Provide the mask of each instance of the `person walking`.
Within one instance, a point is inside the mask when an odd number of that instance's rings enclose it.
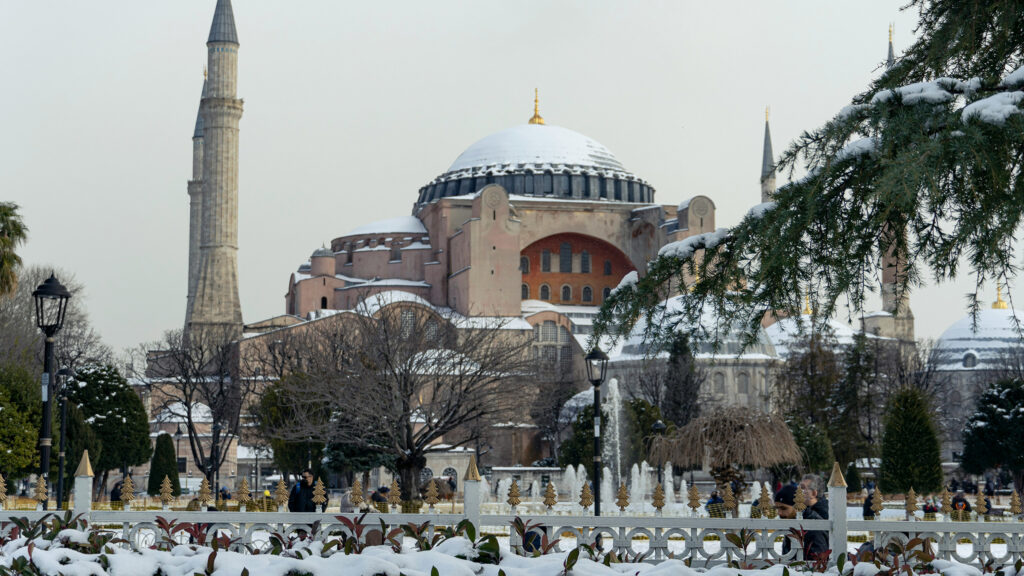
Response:
[[[300,478],[293,486],[289,496],[288,507],[290,512],[316,512],[316,506],[313,501],[313,489],[314,477],[311,469],[304,469]]]

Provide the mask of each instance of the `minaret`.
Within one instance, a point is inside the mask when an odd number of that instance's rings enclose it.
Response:
[[[915,337],[915,327],[914,316],[910,308],[909,295],[905,284],[907,280],[905,260],[890,249],[884,256],[882,264],[882,287],[883,310],[895,316],[893,326],[894,334],[883,335],[897,338],[906,342],[913,342]],[[892,69],[895,61],[893,42],[893,28],[890,24],[889,31],[886,70]],[[905,285],[902,295],[898,300],[897,294],[901,284]],[[906,230],[902,229],[901,233],[906,237]]]
[[[238,172],[238,128],[244,104],[237,97],[237,57],[239,44],[230,0],[218,0],[208,40],[208,76],[206,90],[200,108],[203,130],[203,145],[200,259],[193,304],[187,328],[191,330],[218,327],[232,337],[241,336],[242,322],[239,298],[237,264]]]
[[[192,176],[188,183],[187,191],[190,199],[189,222],[188,282],[187,288],[186,327],[189,324],[193,306],[200,262],[200,247],[202,223],[201,214],[202,188],[203,144],[203,121],[201,113],[197,112],[197,116],[193,136],[193,157]],[[206,95],[207,87],[207,73],[204,66],[204,80],[200,103]]]
[[[891,23],[889,27],[888,51],[885,69],[888,70],[894,66],[895,60],[893,42],[893,27]]]
[[[776,191],[775,168],[769,123],[769,111],[766,106],[765,115],[765,122],[762,165],[761,182],[761,203],[770,202]]]

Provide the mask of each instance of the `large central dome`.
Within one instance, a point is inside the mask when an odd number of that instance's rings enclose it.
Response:
[[[599,200],[636,203],[652,203],[654,191],[647,183],[628,171],[608,149],[596,141],[569,129],[538,123],[531,123],[505,129],[482,138],[461,153],[447,171],[422,188],[414,211],[440,198],[472,194],[488,184],[500,184],[512,195],[571,200]]]
[[[539,124],[525,124],[503,130],[485,137],[467,148],[449,168],[448,173],[462,170],[523,165],[579,166],[626,173],[625,169],[609,150],[598,142],[566,128]]]

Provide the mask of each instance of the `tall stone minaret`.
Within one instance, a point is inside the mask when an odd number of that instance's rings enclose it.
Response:
[[[898,295],[900,284],[906,284],[906,263],[903,257],[896,254],[890,249],[884,256],[882,266],[882,288],[883,310],[894,316],[893,329],[894,333],[886,336],[894,337],[906,342],[913,342],[915,337],[915,325],[914,316],[911,310],[908,291],[904,290],[902,296]],[[888,49],[886,64],[886,70],[891,69],[895,62],[893,42],[893,29],[891,24],[889,28]],[[899,232],[906,236],[905,229]]]
[[[203,131],[200,254],[195,293],[191,312],[188,316],[187,330],[218,328],[235,337],[241,336],[242,318],[239,299],[237,265],[238,179],[238,128],[244,104],[237,97],[237,57],[239,44],[230,0],[218,0],[208,40],[208,76],[205,95],[202,99],[200,109]]]
[[[187,191],[190,199],[189,208],[189,237],[188,270],[187,301],[185,326],[189,325],[194,302],[197,281],[200,263],[200,252],[202,221],[201,216],[202,188],[203,144],[203,121],[201,113],[197,112],[197,117],[193,137],[193,159],[192,176],[188,183]],[[204,80],[201,100],[206,96],[207,86],[206,70],[204,68]]]
[[[774,161],[769,122],[769,112],[767,107],[765,113],[765,122],[763,152],[761,179],[761,203],[770,202],[776,191],[776,180],[775,175],[776,169]]]

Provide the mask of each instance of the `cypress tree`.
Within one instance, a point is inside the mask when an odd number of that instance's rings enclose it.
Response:
[[[848,492],[859,492],[863,488],[862,483],[856,463],[857,462],[850,462],[846,472],[847,488]]]
[[[961,464],[965,471],[974,474],[981,474],[990,469],[1000,468],[1012,473],[1016,490],[1024,489],[1024,435],[1020,434],[1024,426],[1024,383],[1019,380],[1002,380],[989,387],[977,400],[975,413],[970,417],[963,431],[964,452]]]
[[[179,496],[181,492],[174,446],[170,434],[163,433],[158,436],[150,468],[147,491],[151,496],[159,496],[162,480],[166,476],[170,479],[173,496]]]
[[[880,487],[883,492],[904,493],[913,487],[917,493],[935,492],[941,489],[943,483],[938,436],[930,412],[927,400],[922,392],[912,389],[904,389],[894,394],[889,401],[884,422],[882,445],[882,460],[880,472]]]

